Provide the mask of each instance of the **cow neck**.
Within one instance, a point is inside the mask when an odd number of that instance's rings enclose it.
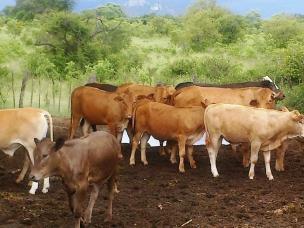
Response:
[[[57,175],[63,178],[63,180],[68,180],[72,173],[72,170],[69,163],[65,153],[61,151],[58,151],[56,156],[57,168]]]

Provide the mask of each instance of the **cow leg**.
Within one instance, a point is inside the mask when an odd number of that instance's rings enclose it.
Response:
[[[266,174],[269,180],[273,180],[274,179],[272,174],[270,165],[271,155],[271,151],[267,151],[263,153],[264,157],[265,166],[266,170]]]
[[[184,163],[185,153],[186,139],[183,137],[182,137],[178,139],[179,155],[180,160],[179,163],[179,170],[182,174],[183,173],[185,172]]]
[[[112,213],[113,205],[112,207],[113,203],[114,195],[116,187],[117,187],[115,179],[115,175],[113,175],[109,180],[107,185],[108,187],[108,209],[107,207],[105,222],[108,222],[112,220]]]
[[[75,193],[73,194],[72,199],[74,201],[73,204],[73,211],[75,222],[75,228],[78,227],[80,227],[84,217],[83,213],[84,205],[86,197],[87,189],[86,187],[82,187],[78,189],[77,189]]]
[[[250,162],[250,151],[249,144],[245,143],[241,144],[241,150],[243,154],[243,167],[247,168],[248,166],[249,168]]]
[[[174,144],[173,141],[170,141],[170,144],[168,146],[169,148],[168,149],[170,152],[170,162],[173,164],[177,163],[176,155],[177,153],[177,145],[174,141]],[[167,143],[169,142],[168,140]]]
[[[207,143],[206,147],[207,147],[210,163],[211,167],[211,171],[214,177],[218,177],[219,175],[216,165],[216,160],[219,148],[220,148],[221,144],[221,140],[220,136],[215,136],[217,137],[212,137],[210,143]]]
[[[16,183],[20,183],[24,178],[29,168],[30,164],[30,160],[27,154],[25,154],[24,162],[22,170],[19,175],[17,179],[16,178]]]
[[[132,124],[130,123],[132,121],[129,121],[129,123],[128,123],[126,131],[129,138],[130,146],[132,143],[133,134],[132,131]]]
[[[140,141],[141,151],[141,161],[142,161],[144,165],[148,165],[148,163],[146,157],[146,145],[150,137],[151,136],[146,133],[144,133]]]
[[[91,223],[92,211],[99,194],[99,192],[100,190],[98,185],[94,184],[92,186],[92,191],[91,191],[89,203],[87,208],[85,212],[84,219],[85,224],[89,224]]]
[[[72,115],[70,123],[69,135],[69,139],[75,138],[74,137],[74,136],[78,127],[81,117],[82,116],[78,115],[74,114],[75,115]]]
[[[89,130],[91,126],[89,122],[88,121],[84,119],[84,123],[82,127],[80,128],[82,128],[82,132],[83,136],[87,136],[89,134]]]
[[[288,147],[288,142],[284,141],[280,147],[276,149],[276,160],[275,169],[278,171],[284,171],[284,159],[286,151]]]
[[[118,132],[117,135],[117,139],[120,144],[123,136],[123,132]],[[121,144],[121,149],[119,155],[118,154],[119,159],[123,159],[122,149],[122,145]]]
[[[49,177],[45,178],[44,178],[43,182],[43,186],[42,193],[47,193],[49,189],[50,186]]]
[[[255,174],[254,169],[258,159],[258,155],[260,147],[261,144],[258,142],[252,142],[251,145],[251,151],[250,166],[249,175],[249,179],[253,179]]]
[[[163,144],[164,144],[164,141],[163,140],[159,140],[160,145],[160,149],[159,152],[160,156],[165,156],[166,155]]]
[[[135,165],[135,154],[139,141],[140,138],[142,134],[141,132],[137,132],[133,137],[132,142],[132,147],[130,159],[130,163],[128,164],[132,165]]]
[[[34,141],[33,144],[23,145],[26,149],[28,152],[28,158],[31,162],[31,164],[34,164],[34,160],[33,153],[35,146]],[[30,194],[35,194],[35,193],[38,188],[38,182],[32,181],[31,188],[29,191]]]
[[[188,145],[187,148],[187,154],[191,169],[192,168],[197,168],[196,163],[193,157],[193,145]]]

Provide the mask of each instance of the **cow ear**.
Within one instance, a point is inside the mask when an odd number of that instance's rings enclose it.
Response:
[[[34,141],[36,145],[42,141],[37,138],[34,138]]]
[[[150,100],[155,100],[154,93],[152,93],[148,95],[145,97]]]
[[[282,107],[278,110],[285,112],[289,112],[288,108],[284,106]]]
[[[53,147],[53,148],[55,152],[61,149],[63,146],[65,142],[65,140],[66,139],[61,138],[57,139]]]
[[[113,99],[120,102],[124,101],[122,100],[124,99],[120,96],[118,96]]]
[[[292,119],[297,122],[304,123],[304,115],[300,114],[298,110],[295,110],[291,112],[292,114]]]
[[[272,100],[275,100],[279,97],[280,93],[278,93],[272,92],[271,97]]]
[[[249,106],[257,107],[258,106],[258,102],[255,98],[255,100],[251,100],[249,104],[251,105]]]
[[[203,99],[201,102],[202,107],[205,109],[207,108],[207,106],[211,104],[208,100],[209,99]]]

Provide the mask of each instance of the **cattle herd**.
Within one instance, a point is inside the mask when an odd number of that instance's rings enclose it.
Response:
[[[112,220],[112,204],[114,193],[118,192],[117,173],[119,162],[123,157],[120,142],[122,138],[123,131],[126,130],[132,146],[129,164],[135,166],[135,152],[140,142],[141,160],[147,166],[146,149],[147,142],[151,135],[160,141],[160,155],[169,154],[171,163],[177,163],[177,153],[179,157],[179,172],[185,172],[184,160],[187,156],[191,168],[196,168],[196,163],[193,157],[193,144],[197,141],[206,133],[206,147],[208,151],[212,173],[215,178],[219,175],[216,165],[217,154],[223,138],[230,142],[234,152],[239,145],[243,155],[243,163],[246,167],[250,165],[249,178],[254,179],[254,170],[259,151],[263,152],[265,163],[266,175],[269,180],[273,179],[270,164],[271,150],[276,150],[276,159],[275,170],[284,171],[284,156],[287,149],[286,139],[304,136],[304,116],[296,110],[290,112],[285,106],[279,110],[276,107],[276,102],[285,98],[284,94],[269,77],[265,77],[259,81],[218,85],[203,84],[187,82],[179,84],[175,87],[164,85],[151,86],[128,83],[117,87],[112,85],[106,84],[91,83],[74,89],[71,95],[71,118],[68,141],[60,138],[53,142],[53,134],[52,117],[46,110],[31,108],[0,110],[1,127],[0,147],[6,154],[13,156],[15,151],[22,145],[27,151],[22,170],[16,181],[21,182],[31,166],[31,171],[29,176],[32,183],[30,193],[34,195],[38,187],[38,181],[44,179],[42,192],[47,193],[50,186],[48,177],[55,176],[61,177],[67,193],[70,207],[75,219],[75,227],[79,227],[90,223],[93,208],[101,187],[107,184],[109,202],[105,220]],[[80,125],[84,137],[73,139],[76,131]],[[86,197],[90,190],[89,205],[85,209]],[[106,131],[97,131],[96,125],[102,125]],[[49,129],[50,138],[46,138]],[[166,141],[166,150],[162,144]]]

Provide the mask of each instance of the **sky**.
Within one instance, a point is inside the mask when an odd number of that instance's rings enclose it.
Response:
[[[114,0],[110,1],[104,0],[76,0],[76,5],[74,11],[80,11],[86,9],[90,9],[95,8],[109,2],[113,3],[120,4],[128,15],[135,16],[156,12],[163,14],[180,15],[184,13],[188,6],[190,6],[196,0]],[[259,12],[263,18],[268,18],[274,15],[281,13],[291,13],[304,14],[304,0],[216,0],[220,5],[225,7],[236,13],[244,15],[253,10]],[[0,0],[0,11],[6,6],[15,4],[15,0]]]

